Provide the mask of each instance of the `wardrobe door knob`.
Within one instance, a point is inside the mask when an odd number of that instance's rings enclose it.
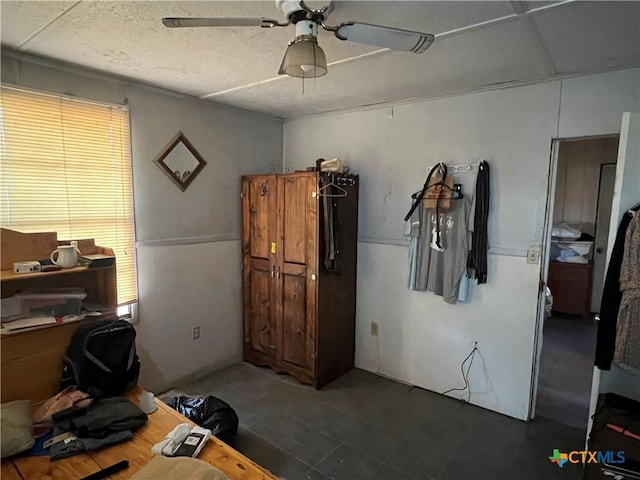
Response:
[[[599,253],[603,253],[604,249],[601,247],[600,247],[596,249],[596,252]]]

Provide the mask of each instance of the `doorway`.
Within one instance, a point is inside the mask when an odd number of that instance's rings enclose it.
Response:
[[[548,207],[550,239],[545,246],[547,264],[543,267],[548,273],[547,283],[552,299],[552,305],[544,320],[535,412],[539,416],[552,419],[564,424],[579,428],[587,427],[597,330],[597,319],[605,267],[609,224],[619,136],[610,136],[554,140],[555,189],[549,192]]]

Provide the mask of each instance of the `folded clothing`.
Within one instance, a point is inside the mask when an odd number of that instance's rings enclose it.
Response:
[[[572,256],[565,258],[562,260],[559,259],[558,261],[561,261],[565,263],[584,264],[588,264],[589,260],[585,257],[577,255],[576,256]]]
[[[126,430],[133,430],[145,424],[148,419],[147,415],[137,406],[124,397],[112,397],[97,400],[92,404],[84,408],[76,406],[64,410],[53,415],[54,424],[63,431],[69,431],[79,437],[104,438],[111,433]]]
[[[581,229],[577,228],[576,229],[577,225],[573,225],[566,223],[561,223],[553,226],[552,231],[552,236],[555,237],[567,239],[577,239],[582,233]]]
[[[552,239],[550,247],[550,258],[555,261],[570,263],[579,263],[586,264],[590,262],[593,242],[589,241],[577,242],[579,241],[561,241]]]
[[[50,456],[51,460],[57,460],[73,456],[79,454],[99,449],[127,441],[133,438],[133,434],[131,430],[126,430],[118,432],[113,432],[102,438],[82,438],[73,436],[63,441],[51,445],[50,450]],[[58,435],[65,432],[54,426],[54,435]]]
[[[132,431],[147,422],[147,415],[138,407],[124,397],[113,397],[99,400],[84,408],[74,406],[53,415],[54,429],[54,436],[69,432],[71,436],[64,440],[51,445],[51,459],[56,460],[130,440],[133,436]]]

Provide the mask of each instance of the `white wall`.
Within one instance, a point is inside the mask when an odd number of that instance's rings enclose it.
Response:
[[[220,105],[35,58],[2,55],[2,82],[50,92],[72,94],[78,97],[116,103],[128,98],[131,120],[133,171],[137,243],[139,299],[138,348],[142,363],[141,384],[150,389],[166,388],[177,379],[238,361],[242,356],[240,217],[240,178],[243,174],[281,171],[282,151],[282,120]],[[186,191],[182,193],[152,161],[178,131],[182,131],[208,163]],[[196,324],[201,327],[201,338],[193,342],[191,330]]]
[[[619,133],[622,112],[640,108],[640,70],[630,70],[430,100],[290,120],[285,123],[284,169],[297,169],[312,165],[317,158],[341,157],[362,178],[360,197],[356,365],[438,392],[463,385],[459,366],[477,341],[480,349],[470,373],[472,403],[521,419],[527,418],[532,374],[538,288],[540,266],[527,264],[524,257],[527,247],[542,244],[551,140],[559,136],[580,136]],[[452,164],[465,163],[468,157],[488,159],[491,167],[491,188],[489,284],[472,287],[470,304],[451,306],[432,294],[406,290],[407,252],[402,235],[403,217],[409,207],[409,195],[421,187],[426,168],[441,160]],[[379,322],[379,338],[370,336],[371,321]],[[460,176],[468,192],[473,185],[467,177]]]
[[[537,287],[540,267],[526,264],[523,256],[528,246],[541,243],[551,138],[619,133],[622,111],[640,110],[640,71],[636,69],[534,85],[292,120],[285,124],[284,168],[295,169],[312,165],[318,157],[340,156],[361,176],[360,236],[356,365],[439,392],[461,385],[460,364],[477,340],[480,348],[470,375],[473,403],[519,418],[527,418],[536,322]],[[225,365],[241,358],[240,241],[239,175],[280,171],[282,158],[282,122],[278,119],[229,108],[39,60],[2,56],[2,81],[16,85],[117,103],[128,97],[131,108],[132,137],[140,299],[139,347],[143,363],[142,384],[150,388],[168,386],[177,378],[202,370]],[[492,197],[489,268],[489,284],[472,288],[470,304],[451,306],[429,293],[411,292],[405,289],[407,251],[401,234],[410,194],[422,185],[426,168],[438,161],[460,163],[483,156],[492,164]],[[209,163],[187,191],[182,194],[151,161],[177,130],[182,130]],[[379,322],[379,338],[370,337],[369,322]],[[191,327],[201,325],[201,340],[191,341]],[[467,192],[472,182],[461,176]]]

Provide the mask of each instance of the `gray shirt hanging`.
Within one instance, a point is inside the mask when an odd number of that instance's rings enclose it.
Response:
[[[461,277],[466,271],[466,265],[469,247],[469,224],[470,200],[466,197],[459,200],[453,200],[451,209],[438,215],[440,224],[440,247],[435,243],[436,212],[422,208],[416,209],[411,219],[411,233],[412,241],[416,243],[415,261],[415,282],[412,286],[414,290],[431,291],[440,296],[448,303],[455,304],[458,297],[458,290]]]

